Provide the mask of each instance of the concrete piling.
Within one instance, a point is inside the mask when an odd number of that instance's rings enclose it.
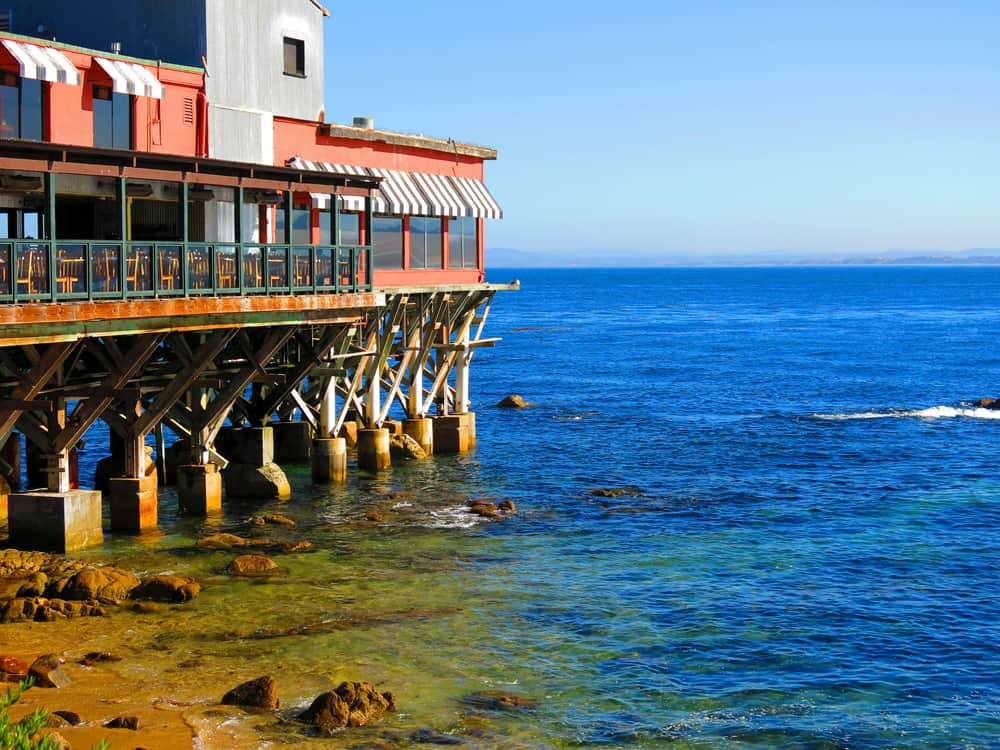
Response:
[[[433,439],[435,451],[440,454],[451,453],[465,453],[475,446],[475,416],[473,412],[468,412],[460,414],[433,417]]]
[[[24,549],[36,549],[63,553],[82,549],[103,543],[101,493],[93,490],[73,490],[64,492],[39,491],[9,495],[9,533],[12,546]]]
[[[206,464],[182,465],[177,467],[177,491],[180,510],[182,514],[203,516],[221,511],[222,499],[222,477],[216,464]]]
[[[314,482],[325,483],[345,481],[347,477],[347,445],[345,438],[319,438],[313,441],[312,450],[312,477]]]
[[[432,419],[427,418],[404,419],[402,430],[403,434],[407,435],[417,441],[426,453],[430,456],[434,451],[434,423]]]
[[[380,470],[391,467],[389,432],[388,428],[378,428],[374,429],[362,429],[357,432],[357,459],[359,468],[370,470]]]
[[[156,528],[158,519],[157,504],[157,476],[155,470],[141,478],[125,477],[114,477],[109,479],[109,497],[111,528],[112,532],[127,534],[137,534]]]

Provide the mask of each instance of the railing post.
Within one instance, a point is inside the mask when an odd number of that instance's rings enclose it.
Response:
[[[186,297],[190,296],[189,279],[189,252],[188,254],[189,229],[188,182],[181,182],[179,192],[181,228],[181,273],[183,282],[184,296]]]
[[[94,292],[93,273],[93,250],[91,242],[85,242],[84,247],[85,267],[87,295],[88,301],[92,301]]]
[[[127,251],[128,227],[127,182],[125,177],[119,177],[117,186],[117,190],[119,199],[120,219],[120,235],[121,245],[119,255],[119,275],[120,295],[123,300],[127,295],[127,287],[125,257]],[[110,282],[110,278],[106,281]]]
[[[245,295],[243,242],[242,209],[244,198],[244,188],[238,185],[234,190],[234,241],[236,245],[235,255],[236,265],[236,276],[239,293],[241,297]]]
[[[48,279],[50,287],[51,299],[54,303],[57,298],[56,271],[55,267],[57,238],[56,231],[56,174],[49,170],[45,175],[44,186],[47,217],[47,238],[49,242],[48,265]]]

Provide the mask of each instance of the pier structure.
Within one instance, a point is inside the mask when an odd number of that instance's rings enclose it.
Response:
[[[157,527],[158,487],[175,481],[180,512],[202,516],[220,510],[224,497],[288,497],[289,487],[280,462],[311,461],[313,482],[344,481],[353,450],[358,470],[379,471],[391,466],[390,442],[406,434],[427,453],[465,452],[476,444],[469,364],[477,348],[494,344],[484,330],[495,291],[517,287],[484,282],[484,221],[502,216],[483,180],[483,162],[497,156],[493,149],[374,129],[367,119],[346,127],[321,121],[322,7],[311,0],[287,2],[280,12],[300,23],[293,32],[246,26],[259,53],[249,62],[219,38],[220,12],[246,10],[238,0],[202,1],[202,47],[190,46],[189,29],[163,25],[156,49],[176,51],[179,63],[166,63],[0,31],[0,97],[4,127],[0,145],[0,506],[14,546],[69,550],[101,542],[105,506],[113,533],[137,534]],[[79,486],[78,453],[96,421],[106,422],[111,439],[92,488]],[[235,64],[258,65],[258,88],[238,95],[232,83]],[[21,16],[78,12],[72,2],[26,3]],[[91,30],[85,24],[59,37],[85,45]],[[127,37],[135,24],[120,27],[127,49],[153,42]],[[269,91],[278,105],[268,113],[259,109]]]

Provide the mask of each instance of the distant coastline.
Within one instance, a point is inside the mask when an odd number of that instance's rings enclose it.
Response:
[[[1000,265],[1000,249],[972,249],[955,252],[931,251],[896,251],[878,255],[802,255],[791,253],[761,253],[651,256],[610,251],[600,253],[588,252],[577,255],[548,252],[534,252],[505,248],[487,250],[487,266],[493,268],[555,268],[659,267],[726,266],[739,267],[762,266],[772,267],[791,266],[877,266],[881,265],[942,266],[987,266]]]

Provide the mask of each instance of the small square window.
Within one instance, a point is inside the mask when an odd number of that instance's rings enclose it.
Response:
[[[288,37],[284,37],[284,74],[301,77],[305,77],[304,41]]]

